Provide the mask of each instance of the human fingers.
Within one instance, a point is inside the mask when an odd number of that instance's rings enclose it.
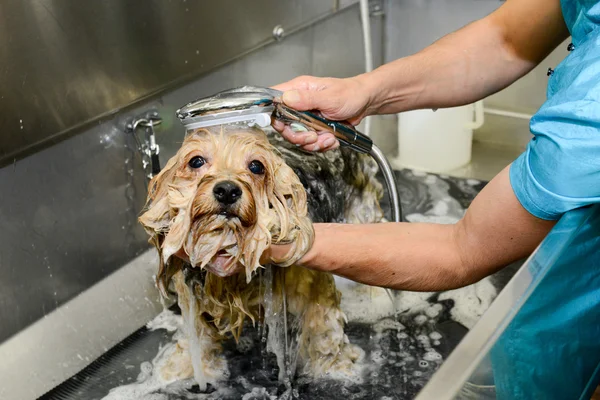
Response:
[[[272,86],[273,89],[279,90],[283,92],[293,90],[318,90],[325,86],[324,85],[323,78],[319,78],[311,76],[299,76],[289,81],[285,82]]]
[[[278,245],[272,245],[264,251],[261,256],[259,261],[261,265],[280,262],[285,259],[285,258],[289,253],[291,246],[290,244],[282,244]]]
[[[293,144],[300,146],[309,145],[315,143],[318,139],[318,135],[313,131],[295,131],[288,126],[289,125],[284,125],[284,128],[280,132],[283,137],[288,141]]]
[[[301,146],[304,150],[312,152],[324,152],[332,150],[338,148],[340,144],[333,134],[329,132],[319,132],[317,140],[313,143],[308,144]]]

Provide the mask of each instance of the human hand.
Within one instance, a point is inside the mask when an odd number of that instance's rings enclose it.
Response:
[[[283,91],[282,102],[292,108],[300,111],[317,110],[326,118],[337,121],[347,121],[353,125],[359,124],[361,120],[372,112],[371,105],[371,96],[362,76],[342,79],[334,78],[321,78],[309,76],[302,76],[273,87],[278,90]],[[325,131],[317,132],[294,132],[289,126],[278,120],[273,120],[273,126],[284,138],[308,151],[319,151],[323,152],[337,148],[339,143],[333,134]]]

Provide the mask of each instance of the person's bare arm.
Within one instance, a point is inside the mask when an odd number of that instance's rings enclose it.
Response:
[[[396,113],[414,109],[451,107],[470,103],[490,95],[506,87],[527,73],[538,64],[569,35],[563,19],[559,0],[509,0],[490,15],[444,37],[418,53],[384,65],[369,73],[346,79],[305,77],[300,77],[274,87],[284,92],[283,101],[291,107],[301,110],[319,110],[328,118],[336,120],[347,120],[357,125],[366,115]],[[303,145],[307,151],[328,150],[338,146],[332,134],[295,133],[281,123],[275,121],[274,126],[292,143]]]
[[[457,31],[446,36],[413,56],[401,59],[376,69],[367,79],[369,85],[375,85],[373,103],[377,105],[377,113],[393,113],[411,109],[448,107],[467,104],[484,98],[506,87],[527,73],[538,64],[570,34],[563,19],[559,0],[509,0],[494,12],[482,19],[474,22]]]
[[[530,254],[554,225],[555,221],[541,220],[528,213],[517,200],[510,185],[507,167],[484,188],[471,205],[463,219],[455,225],[447,225],[420,223],[391,223],[354,225],[346,224],[315,224],[315,242],[311,249],[300,262],[301,266],[317,270],[329,272],[366,284],[411,291],[438,291],[456,288],[476,282],[506,265]],[[287,246],[273,246],[265,257],[279,258],[287,252]]]

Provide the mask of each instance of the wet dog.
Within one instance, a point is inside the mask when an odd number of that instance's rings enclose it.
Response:
[[[221,353],[220,342],[231,334],[238,341],[245,321],[258,322],[268,326],[269,349],[277,354],[281,380],[292,361],[291,370],[314,376],[350,371],[361,356],[361,350],[350,344],[344,332],[345,317],[340,308],[340,295],[332,275],[302,268],[294,265],[311,247],[314,237],[312,222],[379,223],[383,217],[379,203],[383,190],[376,178],[377,166],[369,156],[343,149],[321,154],[306,153],[286,142],[277,134],[241,125],[228,125],[201,129],[188,133],[179,151],[150,183],[146,208],[139,219],[160,255],[157,284],[164,297],[175,292],[184,318],[185,332],[163,373],[174,379],[184,379],[193,376],[202,389],[228,376],[226,362]],[[280,322],[284,311],[295,319],[297,350],[292,358],[288,349],[279,348],[274,336],[291,327]],[[291,251],[275,266],[261,266],[260,258],[264,250],[276,243],[290,243]]]

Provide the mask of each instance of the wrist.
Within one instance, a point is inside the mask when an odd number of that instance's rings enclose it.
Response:
[[[332,272],[330,269],[331,265],[323,264],[324,254],[326,258],[330,247],[330,243],[328,243],[328,239],[339,233],[340,224],[332,223],[313,223],[314,235],[314,239],[311,247],[297,263],[297,265],[306,268]]]
[[[367,74],[368,77],[363,78],[368,91],[371,93],[371,106],[373,114],[390,114],[422,108],[424,99],[426,84],[424,68],[425,66],[418,55],[414,55],[399,59],[391,63],[385,64]]]
[[[381,105],[381,101],[383,89],[380,84],[377,74],[374,74],[375,70],[370,72],[361,74],[352,78],[358,85],[360,94],[365,97],[365,116],[374,115],[378,114],[378,111]]]

